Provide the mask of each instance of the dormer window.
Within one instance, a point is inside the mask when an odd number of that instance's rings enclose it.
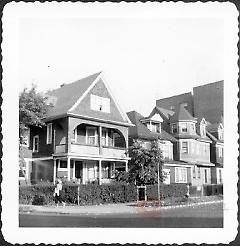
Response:
[[[161,123],[158,123],[150,121],[146,123],[147,128],[152,132],[159,133],[161,132]]]
[[[91,94],[91,100],[90,105],[91,103],[91,109],[94,110],[107,113],[110,113],[110,99]]]
[[[202,136],[206,136],[206,132],[205,125],[201,124],[200,127],[200,135]]]

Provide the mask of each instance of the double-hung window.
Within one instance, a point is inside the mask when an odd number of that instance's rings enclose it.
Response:
[[[107,145],[107,140],[108,134],[107,133],[107,129],[102,129],[102,146],[107,146],[108,144]]]
[[[97,134],[96,129],[97,131],[96,127],[87,127],[86,130],[86,144],[92,145],[96,145],[97,143]]]
[[[182,142],[182,153],[188,153],[188,142]]]
[[[50,124],[47,124],[47,133],[46,142],[47,144],[51,144],[52,142],[52,123],[48,123]]]
[[[39,152],[39,136],[37,135],[33,137],[33,152]]]
[[[175,167],[175,182],[178,183],[187,183],[187,168],[177,167]]]

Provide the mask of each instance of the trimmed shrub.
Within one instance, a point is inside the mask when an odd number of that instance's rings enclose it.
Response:
[[[205,196],[218,195],[220,194],[223,195],[223,184],[212,184],[210,185],[204,185],[203,188],[203,192]]]
[[[160,198],[163,199],[171,197],[183,197],[186,195],[187,191],[187,184],[170,184],[168,185],[164,184],[160,184]],[[146,189],[147,196],[147,200],[157,200],[158,198],[158,185],[147,185],[147,191]]]
[[[78,199],[80,205],[90,205],[112,203],[117,203],[128,202],[137,200],[137,190],[135,185],[114,183],[112,184],[105,184],[101,185],[95,184],[80,185],[76,184],[64,184],[62,190],[60,194],[62,199],[67,203],[72,204],[78,204]],[[19,202],[22,204],[28,204],[39,205],[50,204],[54,203],[54,195],[53,197],[54,189],[54,184],[50,185],[38,185],[19,187]]]

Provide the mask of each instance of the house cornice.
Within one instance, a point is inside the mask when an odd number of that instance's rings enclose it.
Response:
[[[117,125],[131,127],[131,126],[135,126],[134,124],[126,122],[124,123],[125,122],[120,122],[116,121],[108,120],[92,117],[76,114],[68,112],[66,115],[66,116],[71,117],[79,118],[84,119],[95,121],[97,121],[103,123],[107,123]]]
[[[110,120],[106,120],[98,118],[86,116],[72,113],[69,112],[64,114],[53,116],[51,116],[43,119],[44,122],[48,122],[54,120],[67,117],[73,117],[77,118],[84,119],[106,123],[117,125],[126,126],[128,127],[135,126],[134,124],[126,122],[127,123],[121,122],[119,122]]]

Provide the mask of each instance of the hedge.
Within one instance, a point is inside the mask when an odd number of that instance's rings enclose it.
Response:
[[[186,195],[187,191],[187,184],[170,184],[168,185],[164,184],[160,184],[160,198],[163,199],[170,197],[183,197]],[[158,185],[147,185],[146,193],[147,197],[147,200],[157,200],[158,198]]]
[[[61,193],[61,195],[64,201],[69,204],[78,204],[78,200],[80,205],[88,205],[110,203],[120,203],[127,202],[136,201],[137,197],[137,190],[135,185],[119,184],[104,185],[93,184],[81,185],[73,184],[69,185],[65,184]],[[24,204],[43,205],[50,204],[54,204],[54,195],[53,197],[54,189],[54,185],[48,185],[43,185],[21,186],[19,188],[19,203]],[[79,188],[79,197],[78,194],[78,186]]]
[[[218,195],[220,194],[223,195],[223,184],[212,184],[210,185],[204,185],[203,188],[203,192],[205,196]]]

